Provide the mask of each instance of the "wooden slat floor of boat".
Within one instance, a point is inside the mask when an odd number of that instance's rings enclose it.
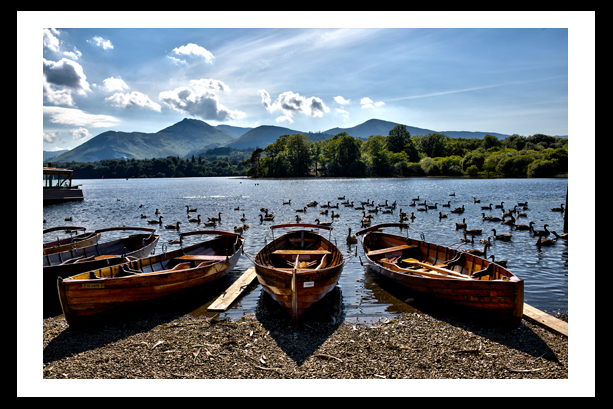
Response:
[[[558,334],[568,337],[568,323],[552,316],[529,305],[524,302],[523,317],[527,320],[550,330]]]
[[[226,311],[230,306],[242,293],[246,287],[253,283],[256,277],[255,267],[251,267],[245,271],[238,280],[237,280],[220,296],[206,309],[209,311]]]

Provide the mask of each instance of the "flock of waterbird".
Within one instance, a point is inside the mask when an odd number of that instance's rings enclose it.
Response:
[[[309,215],[314,224],[325,226],[332,226],[337,219],[341,217],[340,206],[348,210],[358,214],[359,225],[363,228],[371,226],[374,218],[379,214],[394,214],[398,206],[396,201],[391,203],[387,200],[383,203],[375,204],[374,200],[358,201],[351,201],[343,197],[337,197],[338,201],[332,205],[330,200],[323,203],[311,201],[300,207],[294,208],[296,224],[302,222]],[[516,231],[526,231],[537,239],[535,243],[537,247],[554,245],[559,239],[568,239],[568,233],[559,235],[554,231],[548,231],[549,225],[545,223],[542,230],[535,230],[533,220],[527,224],[518,223],[519,218],[528,218],[528,202],[520,202],[505,210],[505,203],[482,205],[479,199],[473,196],[473,204],[480,207],[483,222],[499,223]],[[409,214],[400,207],[398,211],[398,223],[412,222],[417,218],[415,211],[419,212],[438,211],[440,219],[448,218],[450,213],[462,215],[466,210],[465,205],[451,209],[451,201],[441,204],[437,202],[433,204],[418,196],[410,200],[408,206],[416,209]],[[216,228],[222,221],[222,212],[209,216],[204,220],[198,209],[185,205],[187,222],[200,226]],[[483,250],[477,249],[468,249],[463,251],[486,257],[488,247],[492,246],[492,240],[508,242],[512,240],[513,233],[498,233],[496,227],[491,227],[492,236],[478,241],[484,245]],[[463,235],[459,240],[462,244],[467,243],[474,244],[475,236],[483,235],[483,229],[468,229],[465,217],[461,223],[455,223],[455,230],[461,230]],[[141,219],[146,219],[147,223],[153,225],[158,225],[167,229],[179,230],[184,222],[178,220],[173,224],[164,224],[161,211],[156,209],[154,218],[150,218],[146,215],[141,213]],[[248,218],[239,206],[232,209],[243,217],[237,219],[241,222],[234,226],[234,231],[241,234],[251,226],[247,224]],[[274,220],[276,215],[267,208],[260,208],[258,215],[260,223]],[[358,243],[356,236],[352,234],[349,226],[346,240],[348,244]],[[551,212],[559,212],[564,214],[565,209],[562,203],[559,208],[551,208]],[[282,201],[282,206],[292,206],[292,199]],[[502,212],[500,217],[487,215],[495,210]],[[506,264],[505,260],[496,260],[492,254],[489,258],[502,265]],[[321,220],[330,215],[330,221]],[[316,218],[309,214],[315,212]],[[71,217],[64,221],[73,221]],[[448,196],[456,196],[454,192]],[[138,208],[143,208],[142,203]],[[448,213],[442,213],[448,209]]]

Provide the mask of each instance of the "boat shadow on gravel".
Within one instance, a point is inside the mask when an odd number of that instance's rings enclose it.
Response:
[[[265,291],[261,292],[255,315],[260,324],[268,331],[270,336],[283,351],[289,357],[299,366],[317,351],[322,344],[333,334],[344,321],[344,315],[342,307],[342,295],[340,287],[336,286],[333,290],[303,313],[298,322],[294,324],[289,314],[269,295]]]
[[[196,289],[178,299],[155,303],[148,307],[141,308],[118,315],[96,321],[85,327],[78,328],[68,327],[51,341],[43,350],[43,363],[50,363],[77,354],[102,347],[137,334],[147,332],[160,325],[169,323],[196,310],[201,310],[210,304],[233,283],[233,278],[227,276],[220,280],[209,284],[204,288]],[[212,317],[218,313],[207,313]]]
[[[529,327],[524,319],[517,327],[513,328],[493,322],[490,317],[476,316],[472,311],[444,304],[412,292],[395,284],[393,281],[369,272],[374,280],[382,289],[411,306],[418,313],[422,313],[453,326],[465,330],[494,342],[516,350],[537,358],[542,358],[560,364],[556,355],[542,338]]]

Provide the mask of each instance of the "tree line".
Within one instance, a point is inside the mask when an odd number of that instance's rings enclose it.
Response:
[[[238,176],[245,175],[256,178],[268,177],[273,178],[319,176],[338,177],[408,177],[412,176],[529,177],[549,177],[568,174],[568,139],[539,134],[526,137],[514,134],[502,140],[487,134],[483,139],[471,138],[452,138],[440,133],[411,136],[404,125],[397,125],[386,136],[374,135],[365,140],[351,136],[344,132],[327,139],[311,141],[304,134],[282,135],[273,143],[263,148],[254,149],[251,154],[227,148],[217,148],[199,156],[188,159],[171,156],[165,158],[143,159],[109,159],[93,162],[69,162],[55,165],[73,169],[75,179],[110,178]]]
[[[529,136],[512,135],[502,140],[487,134],[483,139],[469,138],[452,138],[440,133],[411,136],[404,125],[396,125],[387,136],[378,135],[370,136],[366,141],[351,136],[344,132],[336,135],[330,139],[310,142],[303,134],[284,135],[263,149],[256,149],[244,164],[249,167],[247,175],[253,177],[299,177],[310,176],[353,177],[457,176],[547,177],[568,174],[568,139],[540,134]]]
[[[215,160],[207,160],[200,156],[188,159],[171,156],[164,158],[142,159],[109,159],[93,162],[74,162],[48,163],[48,166],[54,166],[72,169],[74,179],[126,178],[141,178],[200,177],[223,176],[233,176],[246,175],[247,168],[243,164],[244,155],[235,155],[221,159],[217,155]]]

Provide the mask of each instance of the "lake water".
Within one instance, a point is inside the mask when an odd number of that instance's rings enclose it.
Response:
[[[363,201],[398,205],[393,214],[376,213],[373,224],[398,221],[398,211],[415,212],[416,218],[410,225],[409,237],[419,238],[423,234],[426,241],[453,247],[460,245],[461,230],[455,230],[455,223],[465,219],[469,229],[483,229],[483,235],[475,237],[475,243],[462,248],[483,248],[478,239],[492,236],[492,227],[498,234],[512,232],[512,242],[494,241],[487,254],[496,256],[496,260],[506,259],[510,270],[525,281],[525,302],[547,312],[568,311],[568,241],[560,240],[553,246],[538,248],[535,244],[537,239],[527,231],[512,231],[508,226],[482,220],[482,214],[501,217],[502,211],[493,207],[504,202],[505,211],[520,202],[528,202],[527,218],[517,218],[517,224],[535,223],[535,229],[542,229],[545,223],[550,231],[563,232],[563,214],[549,210],[566,203],[567,179],[455,179],[451,178],[254,180],[222,177],[218,178],[177,178],[74,180],[73,184],[82,184],[85,201],[43,206],[44,228],[67,225],[84,226],[88,231],[118,225],[151,227],[141,214],[154,218],[156,208],[162,212],[164,225],[181,221],[181,231],[201,230],[203,226],[188,222],[186,205],[196,209],[204,221],[221,213],[221,222],[216,228],[231,231],[242,224],[240,219],[244,214],[250,227],[244,234],[246,240],[245,251],[253,257],[265,243],[271,222],[260,223],[261,207],[275,213],[275,224],[295,222],[296,214],[302,215],[302,222],[329,221],[331,212],[326,217],[319,214],[319,206],[307,208],[306,213],[296,213],[296,208],[302,208],[310,201],[335,204],[342,202],[338,197],[344,197],[357,206]],[[345,321],[371,322],[384,318],[392,318],[400,313],[413,310],[401,294],[397,294],[360,264],[360,257],[364,258],[361,249],[347,262],[338,284],[339,307]],[[344,254],[354,255],[357,245],[346,245],[349,226],[354,233],[360,229],[362,211],[341,205],[333,211],[342,215],[334,221],[333,237]],[[234,319],[263,307],[261,286],[257,283],[227,311],[219,315]],[[220,292],[253,264],[245,254],[220,288]],[[167,242],[178,237],[177,231],[157,228],[160,238],[156,252],[177,247]],[[410,207],[411,199],[419,196],[419,202],[438,203],[437,210],[417,211],[417,207]],[[119,237],[124,233],[103,233],[103,240]],[[453,214],[450,210],[465,205],[464,214]],[[193,314],[207,314],[205,304]],[[54,239],[56,232],[42,238],[46,241]],[[449,214],[447,218],[439,219],[439,211]],[[481,210],[490,203],[493,210]],[[64,222],[65,217],[72,217],[72,222]],[[186,238],[185,244],[198,239]],[[441,207],[450,201],[451,207]],[[475,196],[481,203],[474,204]],[[282,204],[291,199],[291,205]]]

